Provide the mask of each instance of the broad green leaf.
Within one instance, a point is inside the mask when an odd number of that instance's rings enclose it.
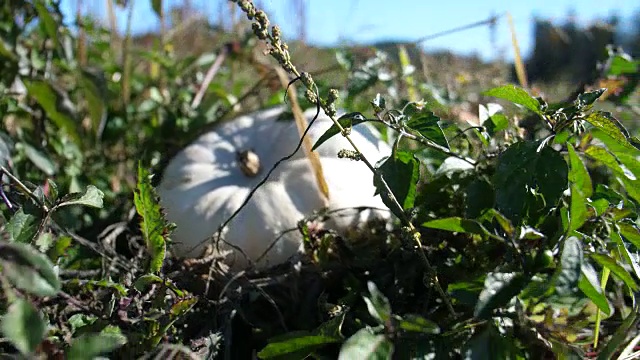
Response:
[[[43,254],[37,251],[32,247],[26,244],[18,243],[10,243],[8,244],[0,244],[0,265],[6,278],[18,288],[38,296],[55,296],[60,290],[61,284],[50,260]]]
[[[500,155],[493,180],[496,191],[495,200],[497,210],[516,223],[527,217],[532,215],[544,204],[548,209],[556,205],[567,186],[568,166],[564,158],[556,151],[548,147],[544,147],[538,152],[538,142],[527,141],[513,144]],[[537,194],[544,196],[543,202],[534,193],[534,189]]]
[[[68,318],[67,322],[71,327],[72,334],[74,333],[79,329],[86,326],[93,324],[98,320],[98,317],[94,315],[90,315],[79,313],[77,313]]]
[[[71,346],[65,357],[70,360],[92,359],[97,357],[100,355],[108,354],[126,344],[127,340],[125,336],[117,334],[105,333],[98,334],[93,334],[83,335],[72,340]]]
[[[576,185],[577,189],[581,192],[584,197],[588,198],[592,196],[593,190],[592,182],[586,167],[572,146],[568,144],[569,161],[570,167],[570,171],[568,176],[570,182]]]
[[[405,209],[413,207],[414,205],[416,193],[416,187],[419,176],[419,162],[412,153],[403,151],[398,151],[388,158],[378,167],[377,172],[383,177],[400,205]],[[376,194],[382,193],[384,186],[378,178],[374,177],[374,185],[376,188]],[[388,200],[383,197],[382,200],[389,208],[393,210],[393,206]]]
[[[483,228],[477,221],[473,220],[465,219],[458,217],[452,217],[448,218],[439,219],[428,221],[422,224],[424,227],[462,233],[469,233],[478,234],[482,235],[487,233],[486,229]]]
[[[557,294],[561,296],[569,296],[573,294],[578,287],[583,261],[583,254],[581,240],[574,236],[571,236],[564,241],[560,262],[555,277],[555,289]]]
[[[609,67],[608,75],[617,76],[625,74],[632,74],[637,72],[640,65],[640,61],[635,61],[629,58],[620,55],[616,55],[611,59],[611,63]]]
[[[430,111],[426,110],[423,110],[419,113],[415,114],[406,122],[406,126],[418,132],[423,137],[434,143],[446,148],[449,149],[449,144],[441,127],[438,123],[440,119]]]
[[[624,177],[633,177],[630,179],[634,180],[633,175],[629,170],[625,171],[620,165],[620,164],[614,155],[611,154],[607,149],[597,146],[590,146],[585,150],[585,154],[594,159],[600,162],[604,165],[611,169],[616,175]]]
[[[314,351],[328,344],[340,342],[343,340],[339,337],[336,337],[323,335],[301,334],[300,335],[278,341],[271,342],[257,354],[260,359],[267,359],[280,358],[286,355],[295,355],[296,358],[304,359]]]
[[[133,285],[136,290],[141,293],[145,293],[152,284],[161,284],[164,282],[163,279],[156,275],[152,274],[147,274],[142,276],[135,281]]]
[[[369,281],[367,284],[368,289],[371,296],[369,297],[364,297],[364,300],[367,306],[368,311],[370,315],[376,319],[380,324],[385,324],[391,315],[391,307],[389,301],[373,282]]]
[[[568,147],[570,168],[569,177],[571,193],[569,219],[569,227],[566,231],[570,232],[579,229],[587,220],[589,215],[587,207],[587,200],[592,194],[593,190],[591,180],[586,168],[580,158],[569,143]]]
[[[536,113],[540,114],[539,103],[536,99],[527,93],[524,89],[517,87],[513,85],[505,85],[503,86],[494,88],[484,92],[483,95],[490,96],[507,100],[513,103],[521,105],[530,110]]]
[[[384,336],[375,334],[368,328],[362,328],[352,336],[342,345],[338,359],[341,360],[346,360],[359,359],[366,360],[391,359],[393,354],[393,343]]]
[[[370,120],[367,120],[361,113],[353,112],[342,115],[337,121],[345,130],[352,128],[352,127]],[[331,126],[316,142],[311,150],[316,150],[321,144],[328,140],[332,137],[340,133],[339,129],[334,122]]]
[[[629,272],[622,267],[616,260],[612,258],[607,255],[601,254],[590,254],[591,258],[595,260],[599,264],[604,267],[608,268],[611,272],[613,274],[621,280],[633,291],[638,291],[638,286],[631,276]]]
[[[30,303],[23,299],[16,299],[9,307],[6,314],[3,315],[0,326],[4,338],[10,341],[12,345],[24,355],[32,354],[43,340],[46,333],[46,329],[47,325],[38,310]]]
[[[75,120],[68,107],[64,103],[69,101],[63,94],[57,91],[47,82],[34,80],[35,81],[25,81],[25,85],[28,90],[29,95],[35,99],[45,111],[48,118],[52,120],[58,128],[64,129],[67,133],[74,141],[79,142],[79,136],[77,130],[77,125]]]
[[[23,148],[25,154],[34,165],[48,176],[51,176],[57,173],[57,169],[56,165],[49,157],[49,156],[42,152],[25,142],[23,142],[18,145]]]
[[[477,177],[465,188],[465,217],[470,218],[478,218],[486,209],[490,209],[494,207],[495,197],[495,190],[489,182],[482,178]]]
[[[505,305],[525,287],[526,283],[525,278],[522,273],[516,273],[512,272],[508,273],[495,272],[487,274],[484,284],[484,288],[480,294],[474,312],[474,316],[481,319],[485,319],[490,317],[494,309]]]
[[[611,240],[617,245],[618,254],[617,258],[624,262],[632,268],[636,277],[636,278],[640,278],[640,266],[634,257],[632,256],[627,248],[626,244],[623,240],[621,236],[616,232],[611,232],[610,235]]]
[[[628,131],[624,127],[611,113],[599,111],[597,111],[588,115],[585,119],[588,122],[601,130],[621,144],[631,146],[628,140],[630,136]]]
[[[24,212],[24,208],[19,208],[6,225],[4,230],[9,236],[9,242],[31,243],[38,230],[39,224],[39,220],[32,214]]]
[[[148,171],[139,163],[138,170],[138,182],[136,190],[134,194],[134,202],[137,212],[141,216],[140,225],[147,249],[150,256],[149,272],[156,273],[160,271],[164,262],[166,251],[165,235],[166,227],[165,220],[154,190],[151,185]]]
[[[635,246],[640,249],[640,230],[635,226],[630,224],[624,223],[618,223],[617,226],[619,230],[619,234],[621,235]]]
[[[82,205],[97,208],[103,208],[103,199],[104,195],[102,191],[92,185],[88,185],[84,193],[74,193],[68,194],[62,197],[57,205],[58,208],[65,206],[78,205]]]
[[[418,315],[408,314],[401,317],[397,316],[398,326],[402,330],[410,332],[418,332],[428,334],[439,334],[440,330],[437,324]]]
[[[593,267],[587,262],[583,262],[581,270],[582,275],[580,278],[578,285],[579,289],[604,313],[608,316],[611,315],[611,307],[606,297],[603,292],[598,275]]]
[[[574,101],[575,105],[581,108],[582,107],[588,106],[594,103],[597,99],[601,97],[603,93],[608,89],[605,88],[601,88],[596,90],[583,93],[578,95],[577,99]]]

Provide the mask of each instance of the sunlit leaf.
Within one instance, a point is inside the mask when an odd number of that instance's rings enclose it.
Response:
[[[536,113],[540,113],[539,102],[533,97],[527,93],[524,89],[517,87],[513,85],[505,85],[503,86],[494,88],[483,92],[483,95],[488,96],[505,99],[513,103],[521,105],[530,110]]]
[[[368,281],[367,286],[371,297],[363,297],[370,315],[376,319],[380,324],[384,324],[391,316],[391,306],[388,299],[384,295],[377,287],[374,282]]]
[[[338,119],[338,123],[346,130],[352,127],[365,122],[370,121],[361,114],[357,112],[349,113],[343,115]],[[332,137],[340,133],[339,128],[333,123],[330,128],[319,138],[313,146],[312,150],[316,150],[323,143],[328,140]]]
[[[104,193],[92,185],[88,185],[84,193],[74,193],[68,194],[62,197],[57,205],[58,209],[60,207],[75,205],[82,205],[90,207],[99,208],[103,208],[103,199]]]
[[[9,236],[9,241],[13,242],[30,243],[38,230],[39,224],[38,218],[32,214],[24,212],[24,208],[19,208],[6,225],[4,229]]]
[[[296,358],[304,359],[317,349],[326,345],[342,341],[342,339],[330,336],[309,334],[300,334],[298,335],[276,341],[270,341],[268,345],[257,354],[260,359],[279,359],[286,355],[295,355]]]
[[[154,189],[151,185],[148,171],[139,163],[138,170],[138,182],[136,190],[134,194],[134,202],[137,212],[141,218],[140,225],[147,249],[150,256],[149,272],[156,273],[160,271],[164,262],[166,251],[165,233],[166,227],[164,217],[156,196]]]
[[[123,335],[106,333],[102,333],[100,334],[89,334],[81,336],[72,340],[71,346],[66,355],[66,358],[70,360],[75,359],[79,360],[96,358],[100,355],[107,354],[121,347],[128,341]]]
[[[631,276],[629,272],[626,270],[612,258],[607,255],[601,254],[590,254],[591,258],[595,260],[599,264],[604,267],[608,268],[611,272],[613,274],[621,280],[633,291],[638,291],[638,285]]]
[[[377,169],[378,173],[383,177],[400,205],[405,210],[414,206],[416,192],[416,186],[419,176],[419,164],[413,153],[402,151],[397,151],[390,157],[385,160]],[[374,177],[374,186],[376,186],[376,194],[384,192],[384,186],[378,177]],[[392,210],[393,205],[383,196],[382,201]]]
[[[512,272],[506,273],[494,272],[488,274],[484,283],[484,288],[480,294],[479,298],[474,311],[474,316],[482,319],[490,317],[494,309],[505,305],[525,287],[526,281],[522,273],[516,273]]]
[[[458,217],[449,217],[451,218],[446,218],[431,220],[426,222],[421,225],[425,227],[461,233],[486,234],[488,232],[477,221],[473,220],[465,219]]]
[[[626,129],[611,113],[601,111],[597,111],[588,115],[585,119],[588,122],[601,130],[621,144],[631,146],[628,140],[630,136],[628,131]]]
[[[439,123],[440,119],[430,111],[424,109],[416,114],[412,115],[409,121],[406,122],[406,126],[418,132],[421,136],[430,141],[445,148],[449,149],[449,144],[443,131]]]
[[[602,289],[598,275],[593,267],[587,262],[583,262],[581,270],[582,275],[580,278],[578,285],[579,289],[604,313],[607,315],[611,315],[611,307]]]
[[[342,345],[338,359],[340,360],[365,359],[369,360],[380,359],[391,359],[393,354],[394,347],[392,342],[387,339],[384,335],[380,335],[374,334],[369,328],[362,328],[352,336]]]

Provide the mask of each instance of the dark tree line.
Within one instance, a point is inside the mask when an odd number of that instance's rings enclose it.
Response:
[[[625,27],[618,17],[612,17],[605,21],[585,26],[579,26],[571,17],[562,24],[557,24],[547,20],[536,19],[534,25],[534,44],[533,51],[526,63],[529,80],[544,82],[567,81],[577,83],[591,83],[597,75],[597,64],[607,58],[607,45],[620,46],[628,53],[636,57],[640,56],[640,11],[633,16],[632,27]]]

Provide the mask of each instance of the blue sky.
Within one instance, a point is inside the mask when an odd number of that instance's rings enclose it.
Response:
[[[308,15],[307,38],[311,44],[330,45],[340,43],[366,43],[377,40],[414,40],[432,34],[489,18],[493,14],[500,14],[509,11],[513,17],[517,35],[524,56],[528,55],[532,45],[532,18],[538,17],[564,21],[572,10],[580,24],[585,24],[617,14],[623,18],[627,27],[631,25],[630,17],[640,8],[639,2],[628,0],[538,0],[534,1],[478,0],[452,0],[446,1],[410,0],[307,0]],[[494,48],[488,27],[479,27],[429,41],[423,44],[427,50],[446,49],[465,54],[478,54],[485,59],[512,58],[511,39],[506,18],[502,17],[498,22]],[[294,18],[290,0],[262,0],[254,2],[264,7],[273,23],[278,23],[283,29],[286,37],[296,37],[296,24],[289,20]],[[134,0],[133,31],[140,32],[157,29],[160,23],[150,8],[150,0]],[[222,9],[228,9],[226,0],[191,0],[192,5],[214,21]],[[85,5],[96,15],[105,17],[104,0],[84,0]],[[68,16],[74,13],[77,0],[62,0],[63,9]],[[124,30],[126,16],[122,10],[117,12],[119,28]],[[178,0],[164,0],[165,8],[183,2]]]

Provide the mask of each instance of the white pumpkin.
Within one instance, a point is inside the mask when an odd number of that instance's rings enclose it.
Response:
[[[171,236],[173,243],[172,252],[179,257],[195,257],[201,255],[208,241],[217,231],[220,225],[239,208],[247,196],[278,160],[292,152],[298,144],[300,136],[293,120],[277,120],[283,111],[282,106],[246,115],[224,123],[211,132],[205,134],[184,149],[170,161],[164,172],[162,180],[157,190],[169,221],[178,225]],[[285,230],[295,228],[298,221],[325,206],[326,200],[321,196],[309,161],[301,148],[293,158],[280,164],[266,183],[257,190],[249,202],[225,229],[219,249],[232,252],[225,260],[233,269],[241,269],[252,263],[259,269],[283,263],[302,248],[302,235],[296,231],[288,232],[274,244],[274,240]],[[362,207],[385,208],[379,196],[375,196],[371,172],[364,163],[336,157],[340,149],[352,149],[348,141],[338,134],[320,146],[317,150],[329,192],[328,209]],[[366,157],[373,163],[392,152],[390,147],[382,141],[376,129],[368,124],[362,124],[353,128],[350,136]],[[373,216],[388,218],[388,211],[371,210],[360,213],[353,211],[334,217],[330,226],[339,231],[343,230]],[[308,133],[314,143],[333,123],[322,111]],[[310,121],[315,113],[315,109],[309,109],[304,115]],[[243,250],[246,257],[226,244],[232,244]]]

